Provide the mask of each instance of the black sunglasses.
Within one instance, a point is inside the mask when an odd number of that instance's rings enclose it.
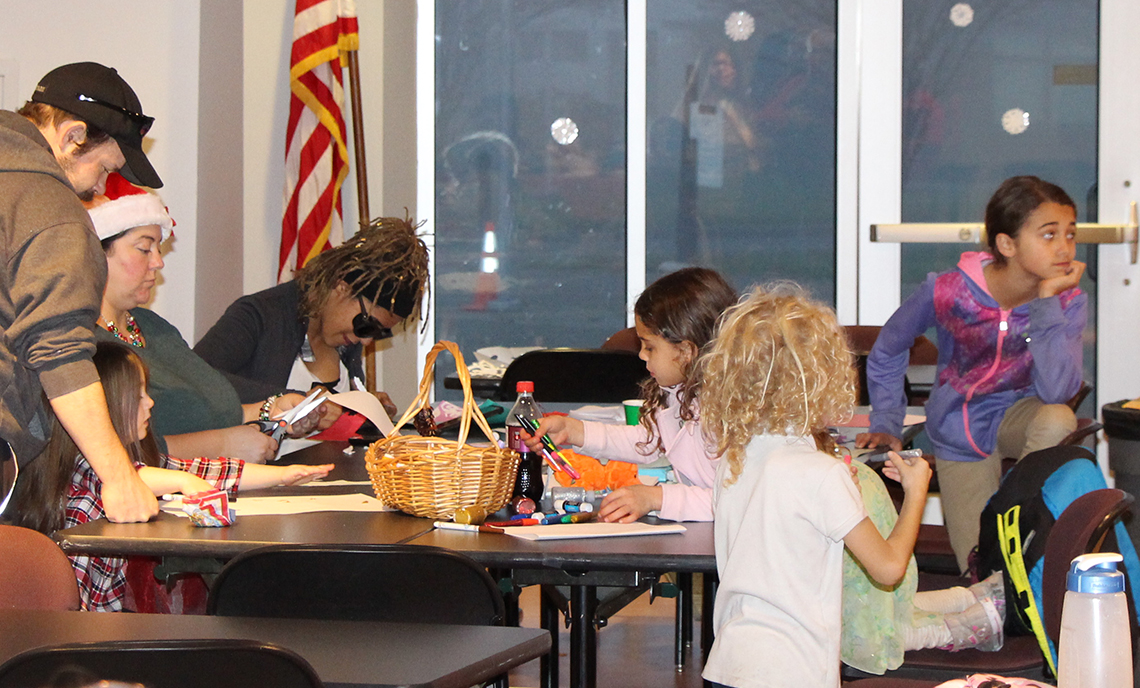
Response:
[[[140,137],[145,136],[154,122],[154,118],[130,110],[124,107],[99,99],[82,94],[77,94],[77,99],[86,102],[90,102],[115,111],[119,112],[127,117],[138,129],[138,133]]]
[[[370,339],[378,341],[388,339],[394,336],[391,329],[382,325],[376,318],[372,316],[367,307],[363,298],[359,294],[357,298],[362,311],[353,318],[353,332],[356,337],[363,339]]]

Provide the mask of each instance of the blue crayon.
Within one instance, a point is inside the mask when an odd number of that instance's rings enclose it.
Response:
[[[565,514],[559,514],[555,513],[542,519],[542,525],[549,525],[563,523],[562,519]]]

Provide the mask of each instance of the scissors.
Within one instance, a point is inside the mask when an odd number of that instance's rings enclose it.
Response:
[[[314,388],[301,402],[278,418],[266,420],[254,420],[246,423],[257,427],[260,431],[279,443],[287,433],[288,427],[295,422],[307,416],[323,402],[326,391],[323,387]]]

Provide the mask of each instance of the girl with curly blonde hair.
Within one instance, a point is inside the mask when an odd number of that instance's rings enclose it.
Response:
[[[845,544],[875,580],[888,587],[900,581],[909,564],[924,505],[930,469],[925,460],[908,463],[891,453],[889,474],[901,480],[906,493],[898,522],[885,540],[868,517],[850,469],[815,438],[825,436],[827,427],[850,417],[855,399],[855,375],[851,354],[833,311],[811,300],[796,285],[780,284],[757,289],[728,311],[707,353],[698,362],[703,430],[721,456],[714,485],[714,537],[720,583],[714,613],[716,639],[702,676],[715,684],[733,686],[784,685],[839,686],[843,553]]]

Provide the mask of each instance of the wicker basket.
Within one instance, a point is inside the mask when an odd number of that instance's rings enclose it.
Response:
[[[438,519],[450,519],[457,509],[479,505],[490,513],[502,508],[511,496],[520,457],[515,451],[499,447],[485,418],[474,402],[468,370],[456,343],[440,340],[428,354],[418,394],[389,435],[371,445],[366,454],[366,464],[377,499],[410,515]],[[436,357],[445,349],[454,356],[464,395],[458,440],[401,434],[400,429],[428,403]],[[472,418],[484,433],[490,445],[478,447],[466,444]]]

